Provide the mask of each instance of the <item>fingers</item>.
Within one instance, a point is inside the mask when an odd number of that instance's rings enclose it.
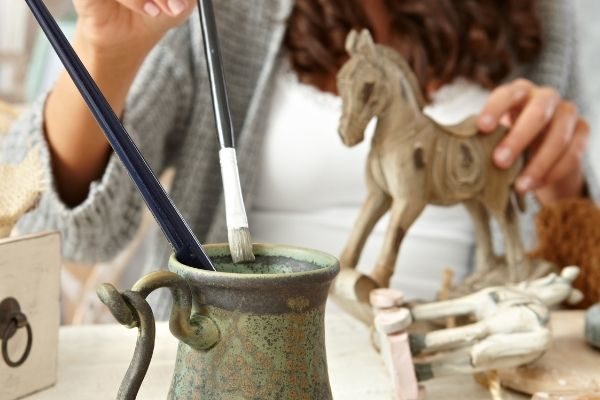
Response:
[[[545,176],[542,183],[544,185],[549,185],[558,182],[572,174],[573,171],[580,171],[581,167],[581,161],[585,152],[589,138],[589,125],[583,120],[579,120],[576,126],[574,136],[571,142],[560,158]]]
[[[157,17],[161,14],[161,9],[154,3],[150,1],[145,2],[145,3],[143,7],[143,11],[148,15],[152,17]]]
[[[160,7],[163,12],[170,16],[175,17],[180,15],[186,11],[190,7],[191,0],[153,0],[153,2]]]
[[[155,17],[157,17],[163,14],[171,17],[175,17],[179,16],[190,8],[191,0],[118,0],[122,5],[141,15]]]
[[[493,152],[493,161],[500,168],[510,168],[527,148],[533,156],[516,183],[516,189],[522,193],[535,190],[537,195],[549,199],[559,195],[564,197],[570,193],[578,193],[584,179],[581,170],[581,159],[586,148],[589,135],[589,128],[586,122],[580,118],[576,105],[563,100],[556,90],[549,87],[539,87],[524,79],[520,79],[508,84],[501,86],[492,92],[477,122],[480,130],[485,133],[494,131],[500,123],[508,125],[511,129]]]
[[[151,1],[147,0],[118,0],[118,3],[131,10],[141,15],[149,15],[155,17],[160,15],[160,10],[158,6]]]
[[[161,14],[161,10],[153,1],[145,0],[118,0],[119,3],[133,11],[143,16],[157,17]]]
[[[576,107],[571,102],[562,102],[557,108],[553,118],[535,154],[516,183],[517,190],[523,193],[532,190],[539,188],[543,183],[543,179],[548,172],[561,158],[572,142],[575,132],[576,125],[579,120]]]
[[[477,121],[478,127],[482,132],[487,133],[491,132],[496,129],[502,118],[509,114],[511,110],[523,103],[527,98],[533,88],[533,84],[525,79],[518,79],[513,82],[499,87],[491,93]]]
[[[532,91],[525,106],[508,134],[494,152],[494,162],[501,168],[509,168],[520,155],[540,134],[552,119],[561,100],[559,95],[553,88],[540,88]]]

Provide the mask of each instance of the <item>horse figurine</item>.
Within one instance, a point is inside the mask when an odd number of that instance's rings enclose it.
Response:
[[[476,270],[473,276],[483,280],[487,274],[496,273],[500,264],[508,274],[503,279],[515,283],[529,277],[529,267],[518,227],[518,217],[513,199],[513,184],[523,165],[522,159],[508,169],[501,169],[492,164],[492,152],[508,130],[501,126],[489,135],[479,135],[474,116],[452,127],[439,124],[422,113],[426,102],[412,70],[400,54],[390,48],[375,44],[368,31],[364,30],[360,33],[352,31],[347,39],[346,47],[350,57],[337,76],[338,90],[343,102],[343,112],[338,131],[345,146],[353,146],[364,140],[364,130],[371,119],[377,117],[377,125],[367,162],[366,175],[368,194],[340,260],[342,269],[355,269],[364,245],[376,222],[389,210],[391,216],[381,252],[370,278],[380,287],[388,287],[403,237],[427,204],[447,206],[463,202],[473,219],[477,238]],[[490,226],[490,216],[496,219],[502,231],[506,250],[506,262],[494,254]],[[522,201],[515,202],[522,207]]]

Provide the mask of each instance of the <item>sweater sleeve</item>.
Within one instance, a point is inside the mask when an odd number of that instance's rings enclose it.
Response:
[[[576,19],[572,9],[569,24],[571,26],[568,45],[571,53],[569,66],[563,92],[564,97],[574,102],[578,107],[583,116],[589,117],[592,111],[589,104],[587,92],[581,82],[581,72],[577,30],[577,26],[574,22]],[[587,188],[587,194],[596,204],[600,204],[600,181],[598,177],[597,171],[594,167],[592,160],[592,153],[593,149],[590,145],[583,160],[583,165]],[[591,129],[592,140],[590,142],[597,141],[597,137],[599,133],[597,129]]]
[[[61,233],[64,258],[75,262],[94,263],[110,260],[127,245],[138,229],[144,204],[127,172],[116,155],[112,154],[103,175],[99,180],[92,183],[87,198],[79,205],[71,209],[64,204],[56,190],[52,172],[52,162],[44,131],[44,105],[48,95],[44,95],[30,107],[13,126],[6,137],[0,144],[0,158],[2,162],[15,163],[20,161],[32,146],[38,149],[44,164],[46,180],[46,189],[37,207],[19,222],[18,229],[24,233],[57,230]],[[123,123],[151,167],[158,174],[164,167],[164,144],[171,132],[183,129],[188,121],[192,99],[191,69],[190,65],[188,27],[183,27],[169,33],[149,55],[142,66],[129,93],[125,109]]]
[[[539,84],[552,86],[565,98],[576,103],[582,115],[589,115],[590,111],[585,89],[581,82],[581,75],[578,40],[578,30],[576,22],[575,8],[572,3],[558,0],[540,0],[538,4],[540,16],[543,22],[544,34],[544,48],[537,62],[530,66],[528,73],[535,82]],[[591,160],[591,149],[590,147],[583,161],[584,171],[589,195],[596,203],[600,203],[600,182]],[[592,135],[597,137],[598,131],[592,130]]]

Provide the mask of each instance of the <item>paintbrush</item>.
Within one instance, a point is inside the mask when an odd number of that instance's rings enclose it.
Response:
[[[160,227],[175,251],[176,258],[182,263],[191,267],[215,271],[214,267],[192,231],[166,193],[137,147],[106,100],[44,4],[41,0],[25,0],[56,52],[107,138],[110,144],[124,165]]]
[[[254,257],[251,238],[241,188],[234,141],[234,133],[229,104],[225,79],[220,55],[216,22],[211,0],[198,0],[199,11],[203,34],[203,39],[213,102],[213,106],[220,149],[219,154],[223,184],[229,245],[232,258],[234,262],[254,261]]]

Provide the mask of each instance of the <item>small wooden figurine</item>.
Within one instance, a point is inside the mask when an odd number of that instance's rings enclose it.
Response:
[[[540,279],[516,285],[488,288],[467,296],[452,300],[414,306],[411,310],[411,316],[414,321],[430,321],[459,316],[469,316],[475,319],[475,323],[455,328],[445,329],[422,334],[414,334],[410,336],[411,351],[415,357],[415,366],[417,377],[421,381],[437,377],[461,374],[469,374],[512,367],[527,364],[536,360],[543,355],[550,345],[551,335],[548,325],[550,317],[549,308],[565,301],[572,304],[582,300],[582,293],[571,285],[580,272],[578,267],[568,267],[563,270],[561,275],[552,274]]]
[[[515,284],[529,277],[530,268],[519,233],[517,212],[513,194],[513,184],[522,166],[521,159],[509,169],[503,170],[493,165],[491,156],[494,149],[506,132],[506,128],[500,127],[490,135],[479,135],[474,116],[455,126],[440,125],[422,113],[426,103],[413,72],[402,56],[393,49],[374,43],[368,31],[350,32],[346,45],[350,58],[338,74],[338,89],[343,102],[343,114],[340,122],[339,133],[345,146],[354,146],[363,140],[365,128],[371,119],[376,117],[378,121],[367,163],[367,178],[368,195],[346,246],[340,258],[342,269],[355,269],[366,240],[378,220],[389,210],[392,216],[379,258],[370,277],[379,287],[388,287],[403,237],[428,203],[445,206],[463,203],[473,217],[478,245],[477,250],[475,280],[485,280],[487,275],[499,272],[492,270],[507,269],[504,280]],[[490,230],[490,217],[496,218],[502,230],[506,251],[506,261],[494,254]]]
[[[549,308],[566,300],[570,303],[579,302],[582,297],[581,292],[571,286],[579,273],[579,267],[566,267],[560,275],[552,274],[540,279],[516,285],[488,288],[461,298],[407,307],[401,292],[391,289],[376,289],[371,291],[370,300],[374,310],[374,324],[377,334],[373,343],[379,348],[393,383],[394,398],[400,400],[413,400],[425,395],[418,383],[437,377],[477,373],[487,377],[486,384],[492,383],[496,386],[490,392],[497,395],[501,394],[500,379],[496,373],[497,369],[515,367],[531,363],[541,357],[550,345],[551,335],[548,325],[550,315]],[[408,333],[414,322],[433,322],[456,317],[471,317],[475,322],[468,325],[436,330],[425,333]]]

